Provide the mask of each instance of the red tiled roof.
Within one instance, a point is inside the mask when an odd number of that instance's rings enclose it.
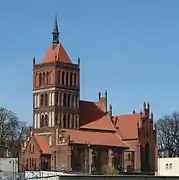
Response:
[[[140,126],[141,119],[141,115],[140,113],[136,113],[134,114],[128,114],[124,115],[116,116],[113,117],[114,121],[117,117],[117,123],[118,131],[121,136],[123,140],[132,139],[137,139],[138,137],[138,131],[137,124],[139,123]]]
[[[124,142],[122,140],[120,136],[114,132],[95,132],[91,131],[73,130],[67,130],[67,131],[70,135],[70,141],[71,139],[72,143],[79,144],[84,144],[97,145],[104,146],[117,147],[121,147],[128,148],[128,145]]]
[[[46,136],[42,135],[36,135],[38,134],[34,135],[36,141],[39,146],[39,147],[42,152],[42,154],[51,154],[51,151],[47,140]]]
[[[115,131],[115,129],[112,123],[109,115],[105,112],[104,111],[104,107],[103,103],[98,102],[80,101],[80,115],[81,127],[79,128],[86,129],[91,129],[102,130],[111,131]]]
[[[41,62],[42,63],[46,63],[58,61],[58,62],[71,63],[71,61],[62,44],[60,43],[54,48],[50,47],[47,51],[44,57]]]

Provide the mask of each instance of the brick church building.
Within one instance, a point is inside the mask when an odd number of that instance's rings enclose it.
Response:
[[[21,170],[50,170],[54,171],[65,170],[79,171],[91,173],[105,173],[106,169],[111,167],[120,170],[154,172],[156,169],[157,152],[156,143],[156,129],[153,120],[153,115],[150,111],[150,105],[145,103],[141,113],[135,113],[134,111],[130,114],[125,115],[113,116],[111,104],[108,109],[107,92],[106,90],[103,97],[100,92],[96,102],[80,100],[80,59],[78,58],[77,64],[73,63],[68,55],[59,39],[59,33],[57,19],[55,19],[52,35],[52,43],[39,64],[36,64],[35,57],[33,60],[33,126],[29,135],[23,145],[19,159]]]

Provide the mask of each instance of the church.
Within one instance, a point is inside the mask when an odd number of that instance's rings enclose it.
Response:
[[[23,143],[19,159],[21,171],[28,170],[60,171],[61,170],[86,172],[90,174],[104,174],[110,168],[114,168],[120,171],[126,171],[131,172],[135,171],[154,172],[157,168],[157,159],[156,128],[153,120],[153,115],[150,111],[150,104],[144,102],[143,109],[139,114],[134,111],[129,114],[113,116],[112,109],[112,105],[108,105],[108,96],[107,91],[98,93],[98,100],[94,102],[85,100],[80,100],[80,58],[78,58],[77,63],[73,63],[64,48],[59,38],[59,32],[57,18],[55,18],[52,36],[52,43],[39,64],[38,65],[33,57],[33,126],[30,131],[28,138]]]

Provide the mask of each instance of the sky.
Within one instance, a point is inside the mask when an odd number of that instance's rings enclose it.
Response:
[[[77,58],[81,57],[81,99],[89,100],[98,101],[98,92],[108,90],[108,104],[113,104],[113,113],[116,115],[130,113],[135,109],[137,111],[143,110],[143,101],[149,101],[153,112],[156,119],[179,109],[179,13],[178,9],[179,5],[179,0],[152,0],[148,1],[140,0],[74,0],[32,0],[28,1],[20,0],[15,1],[9,0],[2,0],[0,7],[0,65],[1,69],[0,78],[1,85],[0,92],[0,105],[16,113],[21,121],[32,122],[32,60],[35,55],[37,63],[41,61],[47,49],[52,44],[52,31],[55,14],[58,16],[60,36],[60,40],[67,51],[72,61],[77,63]]]

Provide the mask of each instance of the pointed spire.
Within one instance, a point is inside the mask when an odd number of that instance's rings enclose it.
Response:
[[[55,49],[56,46],[59,42],[59,35],[58,26],[57,15],[55,15],[55,19],[54,24],[52,35],[53,35],[53,46]]]

